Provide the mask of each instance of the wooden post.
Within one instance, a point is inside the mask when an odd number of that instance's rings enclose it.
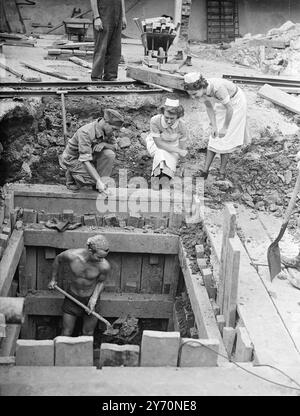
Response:
[[[240,362],[247,362],[251,361],[252,357],[253,349],[253,345],[250,339],[247,331],[245,327],[239,327],[237,330],[237,338],[235,356],[235,361]]]
[[[236,329],[233,329],[235,328],[225,326],[223,329],[223,340],[229,359],[232,353],[234,343],[236,336]]]
[[[232,203],[226,203],[224,208],[223,221],[223,230],[222,243],[221,254],[220,269],[219,282],[217,302],[220,307],[221,313],[223,313],[224,292],[225,278],[225,273],[227,253],[228,239],[234,237],[236,229],[236,211]]]
[[[24,304],[25,298],[17,297],[0,297],[0,314],[3,314],[5,317],[6,324],[18,324],[23,323],[24,319]]]
[[[237,306],[238,286],[240,263],[240,254],[238,237],[236,236],[228,240],[227,254],[225,271],[223,309],[223,313],[226,322],[226,326],[235,327],[236,314]]]

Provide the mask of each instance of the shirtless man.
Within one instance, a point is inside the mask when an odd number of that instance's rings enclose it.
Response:
[[[100,294],[104,288],[104,282],[111,272],[110,264],[105,258],[109,251],[108,243],[105,237],[99,234],[89,238],[87,241],[87,248],[69,249],[61,253],[55,258],[52,268],[52,277],[47,288],[54,289],[57,280],[60,267],[64,263],[68,264],[72,273],[67,292],[92,310],[97,312],[100,302]],[[83,322],[82,335],[93,336],[96,325],[98,320],[94,315],[89,315],[79,306],[69,299],[65,298],[62,309],[63,311],[63,325],[62,336],[72,336],[77,317],[82,316]]]

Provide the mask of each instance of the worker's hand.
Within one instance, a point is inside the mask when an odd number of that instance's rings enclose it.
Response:
[[[219,132],[219,136],[220,138],[224,137],[227,133],[227,129],[223,127]]]
[[[105,146],[103,142],[101,143],[100,143],[94,146],[93,151],[94,152],[101,152]]]
[[[96,305],[97,299],[93,299],[92,296],[89,301],[87,307],[88,305],[88,307],[91,311],[92,313],[94,310]]]
[[[122,30],[125,30],[127,26],[127,22],[126,17],[123,17],[122,20]]]
[[[214,138],[218,137],[218,131],[217,127],[212,126],[211,129],[211,136]]]
[[[50,290],[54,290],[56,285],[57,285],[57,282],[55,280],[51,280],[48,285],[48,289]]]
[[[103,183],[99,178],[96,183],[96,189],[97,189],[99,193],[103,193],[107,195],[106,188],[107,190],[107,185]]]
[[[105,143],[104,147],[102,148],[109,149],[115,151],[117,150],[117,144],[115,144]]]
[[[101,19],[100,18],[100,17],[96,18],[95,18],[94,22],[94,26],[95,30],[100,31],[104,30],[103,29],[103,24]]]

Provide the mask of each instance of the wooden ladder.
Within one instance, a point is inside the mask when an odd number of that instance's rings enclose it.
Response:
[[[235,39],[235,37],[239,36],[238,4],[238,0],[207,0],[206,4],[207,8],[207,39],[208,43],[229,42]]]

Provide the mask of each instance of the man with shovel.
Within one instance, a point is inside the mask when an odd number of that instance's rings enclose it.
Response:
[[[70,138],[64,151],[60,157],[59,162],[62,169],[66,171],[66,184],[67,188],[74,191],[78,190],[82,187],[95,185],[97,190],[105,193],[106,188],[100,177],[109,177],[112,171],[115,158],[116,143],[114,135],[120,128],[123,124],[124,120],[121,114],[115,110],[111,109],[105,109],[103,118],[98,119],[79,128],[72,138]]]
[[[63,312],[63,323],[62,336],[72,336],[77,317],[83,317],[82,335],[93,336],[98,319],[107,321],[99,315],[97,317],[92,314],[99,308],[100,300],[100,295],[104,288],[104,282],[110,274],[111,270],[109,262],[105,258],[109,251],[108,242],[104,236],[98,234],[87,239],[87,248],[69,249],[59,254],[54,260],[52,268],[52,277],[47,288],[58,290],[66,295],[62,308]],[[57,286],[58,275],[63,263],[69,265],[71,272],[71,279],[68,283],[68,288],[66,293]],[[70,294],[73,300],[68,297]],[[78,302],[82,304],[80,307]]]

